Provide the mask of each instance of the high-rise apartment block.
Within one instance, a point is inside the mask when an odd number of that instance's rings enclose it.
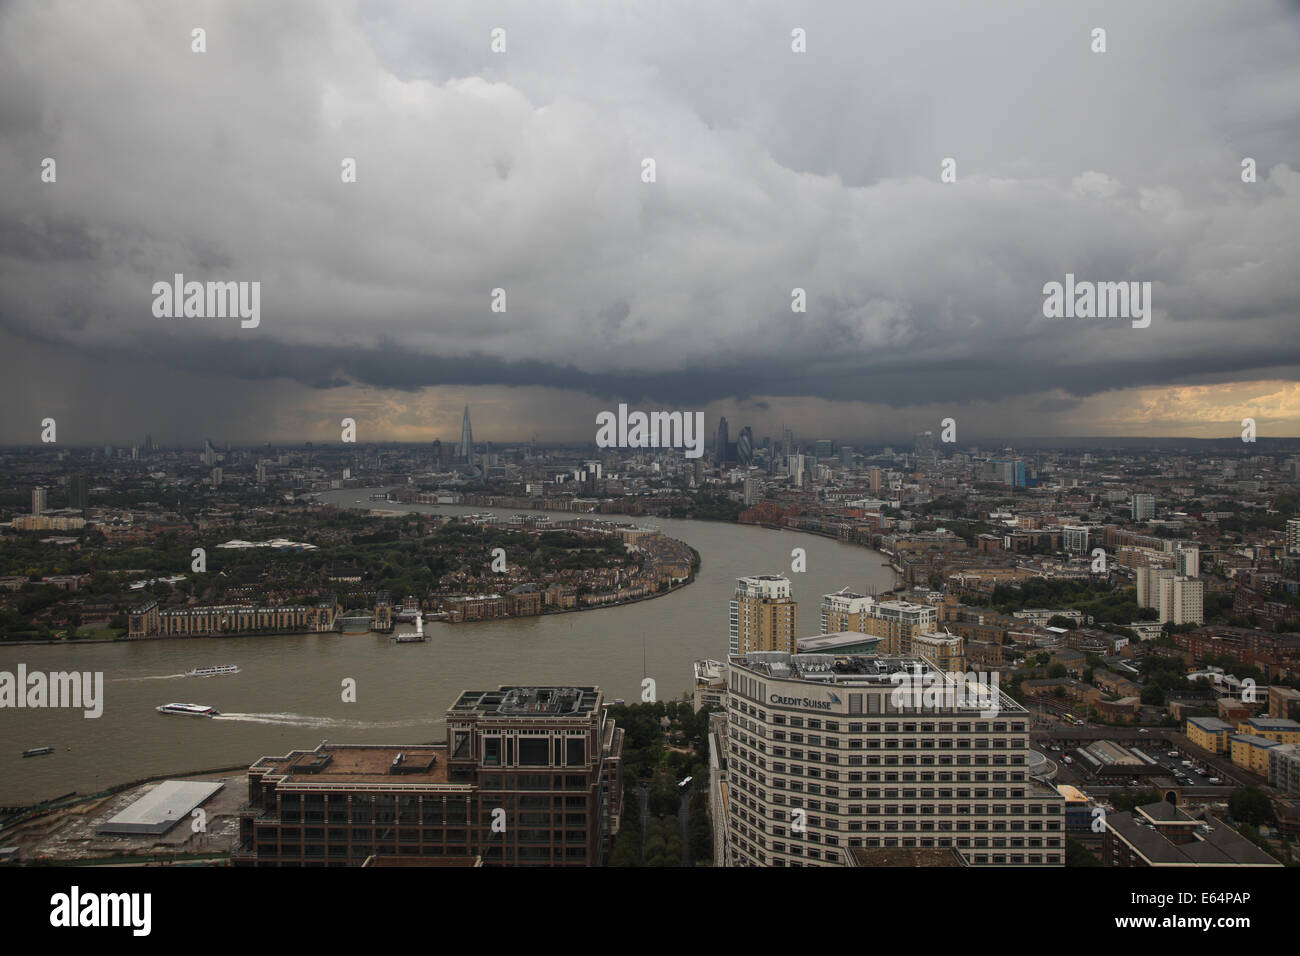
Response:
[[[69,496],[69,507],[85,511],[88,506],[89,497],[88,492],[88,480],[86,474],[78,472],[70,475],[68,480]]]
[[[1155,496],[1150,494],[1135,494],[1132,496],[1131,511],[1132,521],[1143,522],[1151,520],[1155,514]]]
[[[713,808],[726,818],[727,866],[843,866],[857,853],[876,848],[955,850],[970,865],[1060,866],[1065,862],[1064,799],[1054,788],[1029,777],[1030,714],[994,687],[977,702],[952,680],[919,659],[812,654],[757,653],[729,658],[725,747],[726,806]],[[945,692],[928,695],[900,694],[900,677],[938,681]]]
[[[1172,578],[1177,576],[1176,569],[1151,565],[1143,565],[1135,568],[1138,607],[1157,608],[1159,599],[1159,581],[1165,578]]]
[[[735,594],[730,606],[730,652],[734,654],[755,651],[783,651],[794,653],[797,649],[798,622],[797,603],[792,597],[791,583],[788,578],[778,575],[757,575],[738,579]]]
[[[47,495],[45,486],[35,486],[32,492],[32,513],[35,517],[41,515],[46,508],[47,504]]]
[[[1157,608],[1160,623],[1185,624],[1204,624],[1203,597],[1203,584],[1200,580],[1176,575],[1162,576],[1158,581]]]

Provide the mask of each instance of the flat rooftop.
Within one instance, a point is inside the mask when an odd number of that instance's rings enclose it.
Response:
[[[283,778],[285,783],[294,784],[311,783],[336,785],[357,784],[428,784],[448,782],[445,745],[324,745],[313,750],[292,752],[282,757],[262,757],[250,767],[250,771]]]
[[[448,714],[477,714],[486,716],[527,717],[547,716],[556,717],[574,717],[590,715],[600,703],[600,691],[593,686],[502,686],[492,691],[464,691]]]
[[[164,781],[97,828],[97,832],[103,834],[164,834],[179,822],[189,819],[192,810],[203,803],[225,785],[221,782],[201,781]]]

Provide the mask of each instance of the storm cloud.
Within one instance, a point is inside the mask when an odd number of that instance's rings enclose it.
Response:
[[[1032,399],[1034,414],[1070,413],[1082,397],[1135,388],[1294,378],[1300,363],[1300,229],[1300,15],[1295,4],[1179,2],[1083,4],[925,2],[914,6],[713,2],[539,3],[14,3],[0,13],[0,332],[17,347],[192,374],[217,383],[292,382],[316,390],[358,387],[413,395],[428,387],[538,387],[615,400],[684,405],[813,400],[892,408]],[[1123,321],[1044,318],[1042,286],[1067,274],[1098,281],[1151,281],[1155,320],[1144,330]],[[180,272],[189,280],[261,281],[261,323],[153,316],[151,286]],[[11,402],[45,386],[10,365],[3,389]],[[1089,50],[1095,27],[1107,30],[1107,53]],[[807,53],[791,52],[793,28],[807,31]],[[956,159],[957,182],[939,181],[944,158]],[[193,28],[206,30],[207,53],[191,52]],[[343,159],[356,159],[357,182],[341,182]],[[57,182],[41,181],[44,158],[57,160]],[[1256,161],[1258,182],[1242,182],[1243,158]],[[806,290],[807,312],[791,312],[794,288]],[[495,27],[506,30],[506,52],[489,48]],[[643,159],[656,161],[656,182],[642,181]],[[505,290],[506,311],[491,311],[493,289]]]

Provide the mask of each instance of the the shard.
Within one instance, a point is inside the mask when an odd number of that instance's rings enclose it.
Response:
[[[474,454],[472,432],[468,405],[466,405],[464,411],[459,451],[459,455],[467,464],[474,465]]]

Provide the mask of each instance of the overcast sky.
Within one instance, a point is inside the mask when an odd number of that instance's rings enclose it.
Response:
[[[946,3],[567,0],[563,2],[141,3],[11,2],[0,9],[0,442],[36,442],[42,417],[56,417],[61,442],[337,439],[339,418],[355,417],[360,441],[457,439],[462,405],[470,402],[478,439],[590,439],[596,412],[624,400],[638,407],[701,410],[764,434],[895,440],[954,416],[960,438],[1072,435],[1234,435],[1251,415],[1263,436],[1300,435],[1300,6],[1284,2]],[[261,282],[260,326],[244,330],[237,319],[155,318],[152,285],[178,272],[188,279]],[[1152,282],[1154,321],[1044,318],[1042,286],[1069,273],[1086,280]],[[791,312],[792,288],[807,290],[807,313]],[[340,182],[343,158],[356,158],[357,182]],[[939,181],[943,158],[956,159],[956,183]],[[206,29],[207,53],[191,52],[193,28]],[[1256,160],[1257,183],[1242,183],[1242,158]],[[1106,29],[1107,53],[1091,52],[1094,27]],[[793,28],[806,30],[807,53],[791,52]],[[506,289],[506,312],[490,311],[492,289]],[[494,27],[506,30],[506,53],[490,50]],[[57,182],[41,181],[44,158],[56,159]],[[657,182],[642,182],[644,158],[656,160]]]

